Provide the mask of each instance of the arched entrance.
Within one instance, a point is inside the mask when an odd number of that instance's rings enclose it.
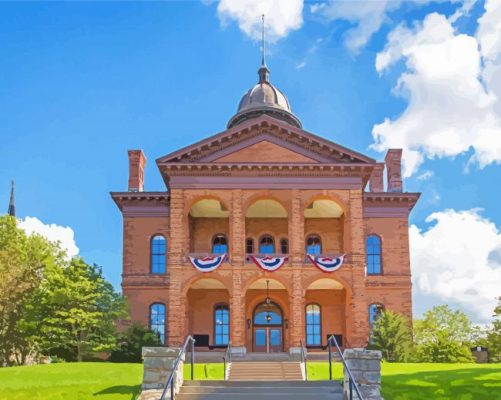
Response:
[[[257,305],[253,314],[253,352],[283,352],[283,314],[281,308],[268,298],[265,301]]]

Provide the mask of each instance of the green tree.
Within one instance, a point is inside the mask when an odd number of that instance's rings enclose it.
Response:
[[[161,345],[159,337],[149,329],[137,323],[135,323],[119,334],[118,339],[118,345],[116,349],[112,351],[109,360],[113,362],[129,362],[140,363],[142,360],[142,346],[156,346]]]
[[[38,235],[27,236],[23,230],[17,227],[17,222],[15,218],[8,216],[0,216],[0,364],[11,365],[15,363],[23,364],[27,355],[36,351],[36,344],[24,331],[25,325],[23,319],[26,303],[43,278],[46,269],[62,261],[62,253],[57,246]]]
[[[392,362],[404,362],[408,361],[411,352],[412,344],[412,336],[410,326],[410,322],[401,314],[393,312],[388,310],[381,313],[375,322],[371,334],[371,342],[369,348],[374,349],[381,350],[383,359]]]
[[[489,361],[492,362],[497,363],[501,362],[501,297],[498,298],[498,303],[494,310],[494,317],[492,327],[488,330],[485,345],[488,349],[489,353]]]
[[[472,345],[472,325],[466,314],[458,310],[454,311],[450,309],[446,304],[441,306],[437,306],[425,313],[423,319],[414,321],[414,337],[415,351],[414,355],[417,362],[442,362],[446,363],[465,362],[473,362],[474,360],[470,349]]]
[[[80,258],[74,258],[67,267],[60,269],[54,268],[37,290],[30,306],[30,310],[35,328],[42,351],[46,354],[66,354],[73,355],[79,362],[90,353],[112,351],[116,346],[116,330],[115,321],[126,316],[125,304],[123,299],[103,277],[101,269],[95,265],[88,265]]]

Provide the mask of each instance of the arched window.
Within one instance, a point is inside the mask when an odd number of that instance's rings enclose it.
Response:
[[[160,235],[154,235],[151,241],[151,272],[160,274],[166,272],[166,240],[164,236]]]
[[[286,238],[282,238],[280,241],[280,246],[281,254],[288,254],[289,252],[289,248],[288,239]]]
[[[282,325],[282,313],[280,307],[271,301],[269,304],[265,303],[262,303],[257,306],[254,312],[254,325]]]
[[[253,254],[254,252],[254,242],[253,238],[247,238],[246,241],[246,253],[249,254]]]
[[[381,265],[381,240],[379,236],[375,235],[368,235],[366,242],[366,254],[367,258],[366,262],[367,274],[370,275],[380,275],[382,270]]]
[[[214,346],[223,346],[228,345],[229,341],[230,330],[229,319],[229,310],[228,305],[224,304],[220,304],[215,306],[214,313]]]
[[[322,252],[322,248],[320,235],[312,234],[307,237],[306,242],[306,253],[309,254],[321,254]]]
[[[371,304],[369,307],[369,322],[371,330],[375,322],[380,315],[384,310],[384,306],[381,304]]]
[[[259,253],[262,254],[274,254],[275,252],[275,246],[273,237],[269,235],[265,235],[261,237],[259,245]]]
[[[215,254],[223,254],[228,252],[227,237],[223,234],[218,234],[214,236],[212,246],[212,253]]]
[[[150,307],[150,318],[149,316],[150,324],[150,329],[157,334],[162,344],[165,344],[165,326],[166,308],[163,303],[153,303]]]
[[[309,346],[321,346],[321,310],[319,304],[310,304],[306,306],[306,344]]]

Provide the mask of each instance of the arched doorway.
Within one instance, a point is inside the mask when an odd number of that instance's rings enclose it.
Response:
[[[283,352],[283,314],[281,309],[276,303],[272,302],[268,299],[257,305],[253,314],[253,352]]]

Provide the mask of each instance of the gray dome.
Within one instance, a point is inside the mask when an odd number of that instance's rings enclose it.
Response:
[[[228,129],[245,121],[259,116],[265,114],[284,121],[296,127],[301,127],[301,123],[297,117],[292,114],[289,102],[286,97],[282,92],[269,82],[269,71],[264,63],[258,71],[259,78],[259,82],[248,91],[242,98],[239,104],[237,112],[228,123]]]

